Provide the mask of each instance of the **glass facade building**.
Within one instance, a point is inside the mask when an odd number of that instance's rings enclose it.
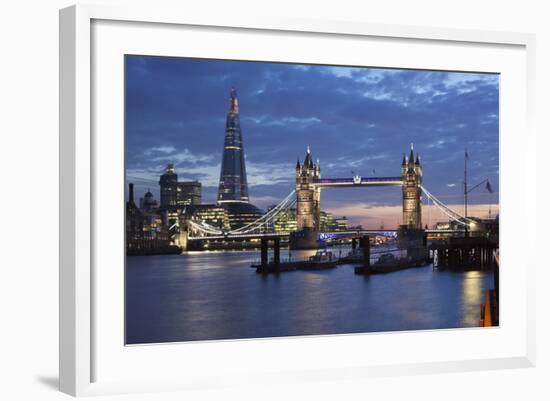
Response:
[[[275,232],[290,232],[297,231],[296,211],[295,207],[282,212],[275,218],[273,220],[272,227]],[[268,210],[269,212],[274,206]]]
[[[202,192],[202,184],[197,181],[187,181],[183,182],[177,182],[177,206],[197,205],[201,204]]]
[[[224,146],[220,176],[217,203],[224,208],[227,212],[231,229],[239,228],[251,223],[261,217],[262,211],[249,203],[249,197],[243,143],[242,135],[239,116],[239,104],[236,91],[233,87],[230,92],[229,103],[229,109],[226,120]]]
[[[243,144],[239,115],[239,108],[236,90],[233,87],[230,92],[229,105],[229,110],[226,119],[224,146],[218,194],[218,203],[244,202],[248,203],[249,198]]]
[[[227,211],[221,206],[213,204],[206,204],[204,205],[191,205],[185,209],[186,211],[185,213],[191,218],[198,221],[203,222],[209,225],[217,228],[221,230],[228,230],[230,226],[229,217]]]
[[[160,187],[160,206],[164,208],[177,205],[177,184],[178,177],[175,171],[175,168],[173,164],[168,164],[166,168],[164,173],[160,177],[159,183]]]

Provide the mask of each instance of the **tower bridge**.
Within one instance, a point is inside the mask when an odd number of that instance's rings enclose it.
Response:
[[[317,241],[320,224],[321,198],[321,190],[327,188],[336,188],[390,186],[402,187],[403,207],[403,224],[409,229],[422,229],[421,206],[422,167],[418,153],[415,157],[412,143],[409,158],[404,153],[401,165],[401,175],[397,177],[365,177],[357,176],[350,178],[321,178],[321,169],[319,161],[314,163],[309,145],[303,163],[298,160],[296,166],[296,211],[298,232],[291,235],[291,244],[296,248],[307,248],[314,247]]]
[[[295,189],[276,206],[250,223],[232,230],[224,230],[184,216],[177,226],[172,226],[175,242],[185,250],[189,241],[263,239],[288,238],[293,249],[314,248],[319,247],[319,239],[381,233],[381,231],[392,236],[397,235],[398,230],[372,230],[321,232],[320,227],[321,201],[321,191],[327,189],[377,187],[401,187],[402,205],[402,229],[408,232],[421,231],[426,234],[447,236],[455,234],[459,231],[447,230],[422,230],[422,219],[421,196],[423,194],[451,219],[463,225],[474,223],[473,221],[451,210],[422,186],[423,169],[419,154],[415,155],[412,143],[408,157],[403,154],[399,176],[373,177],[356,176],[339,178],[321,177],[320,161],[314,162],[308,146],[303,162],[297,161],[295,172]],[[280,216],[294,206],[296,210],[297,232],[274,232],[272,223]]]

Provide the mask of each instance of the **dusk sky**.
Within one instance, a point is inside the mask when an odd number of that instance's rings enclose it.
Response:
[[[313,157],[320,160],[322,177],[381,176],[399,176],[402,155],[409,152],[410,142],[419,153],[423,164],[425,188],[457,212],[463,212],[463,176],[465,147],[469,154],[469,184],[474,185],[488,177],[494,192],[490,194],[483,185],[470,194],[471,216],[487,217],[490,202],[493,215],[498,213],[499,166],[498,143],[499,115],[499,75],[371,68],[359,68],[136,56],[127,56],[126,79],[126,129],[127,181],[135,183],[138,199],[148,189],[159,199],[158,179],[167,163],[175,163],[179,181],[197,179],[203,184],[203,203],[215,203],[219,179],[230,87],[237,89],[251,202],[262,209],[277,203],[294,189],[296,160],[304,158],[306,147],[310,144]],[[374,228],[383,223],[388,228],[395,227],[401,221],[401,188],[376,188],[325,189],[322,193],[321,208],[338,216],[346,215],[351,223]],[[425,224],[448,220],[443,215],[425,203],[422,216]]]

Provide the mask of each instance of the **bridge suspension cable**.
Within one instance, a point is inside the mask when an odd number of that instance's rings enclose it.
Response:
[[[192,220],[188,220],[188,224],[194,229],[198,231],[203,234],[220,235],[224,234],[223,233],[223,232],[215,227],[207,224],[203,222],[200,222]]]
[[[234,230],[227,231],[223,231],[216,227],[208,224],[203,221],[187,220],[190,227],[204,235],[230,235],[247,234],[252,233],[265,227],[272,221],[293,206],[296,201],[295,194],[295,190],[294,190],[278,204],[268,212],[260,217],[256,220],[244,226]]]
[[[229,234],[243,234],[250,233],[259,229],[264,228],[268,224],[276,217],[285,212],[294,205],[296,201],[295,194],[295,189],[289,195],[267,213],[263,215],[255,221],[237,229],[229,231]]]
[[[424,187],[420,186],[421,189],[428,199],[431,200],[434,205],[450,218],[458,223],[462,225],[468,225],[475,222],[474,220],[470,219],[465,216],[462,216],[448,207],[444,204],[432,194]]]
[[[265,228],[268,224],[287,211],[296,203],[295,190],[294,190],[278,204],[265,214],[260,217],[256,220],[244,226],[234,230],[225,231],[221,230],[217,227],[208,224],[203,221],[188,220],[190,227],[204,235],[240,235],[253,233]],[[448,207],[427,190],[424,186],[420,186],[423,193],[435,206],[451,219],[462,225],[475,223],[475,221],[466,217],[462,216]]]

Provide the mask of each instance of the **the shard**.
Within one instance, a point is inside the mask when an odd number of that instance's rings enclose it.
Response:
[[[249,198],[243,146],[242,135],[239,118],[239,111],[238,100],[236,91],[233,87],[230,92],[229,107],[226,122],[224,147],[218,194],[218,204],[240,202],[249,203]]]
[[[249,203],[249,197],[242,135],[239,118],[239,108],[236,90],[233,87],[230,92],[229,107],[226,122],[224,146],[218,194],[218,204],[222,206],[227,212],[229,219],[229,223],[232,229],[239,228],[251,223],[258,219],[262,214],[261,210]]]

